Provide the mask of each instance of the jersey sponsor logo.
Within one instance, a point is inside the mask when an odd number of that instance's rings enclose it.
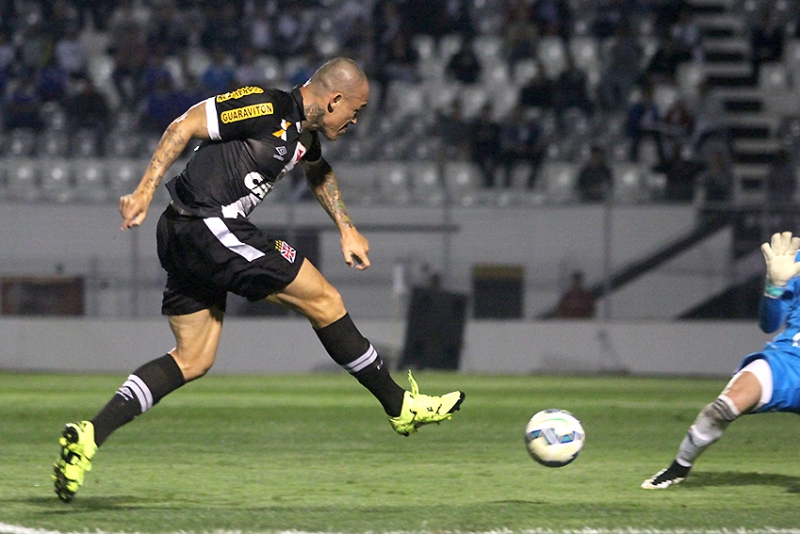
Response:
[[[285,141],[287,140],[287,131],[291,124],[291,123],[287,121],[282,119],[281,122],[281,129],[273,133],[272,135]]]
[[[223,123],[227,124],[230,123],[273,114],[273,107],[272,103],[262,103],[224,111],[220,117]]]
[[[263,88],[252,86],[247,86],[238,89],[234,91],[225,93],[217,96],[216,98],[216,102],[224,102],[231,99],[236,99],[252,94],[259,94],[264,92]]]
[[[294,263],[296,256],[296,250],[284,241],[280,240],[276,240],[276,248],[285,259],[291,263]]]

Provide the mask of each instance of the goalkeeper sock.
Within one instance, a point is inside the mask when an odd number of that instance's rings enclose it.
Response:
[[[679,452],[676,458],[677,463],[685,467],[691,467],[696,459],[709,446],[720,438],[729,424],[738,418],[740,413],[732,401],[725,395],[721,395],[701,411],[684,438],[679,448]]]
[[[169,353],[143,365],[133,372],[117,391],[115,395],[95,417],[92,421],[95,431],[95,441],[98,447],[105,441],[110,434],[142,413],[153,407],[166,395],[182,386],[185,382],[182,372],[174,359]]]
[[[391,378],[388,367],[371,344],[358,330],[349,315],[345,314],[342,318],[316,331],[318,336],[324,347],[334,361],[346,370],[371,392],[382,405],[386,413],[391,417],[397,417],[401,411],[405,391]]]

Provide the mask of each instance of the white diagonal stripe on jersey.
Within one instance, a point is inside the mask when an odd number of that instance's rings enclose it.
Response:
[[[207,128],[209,136],[212,140],[220,140],[221,136],[215,102],[215,97],[210,97],[205,102],[205,111],[207,122]]]
[[[148,387],[140,377],[131,374],[123,385],[123,387],[127,387],[132,391],[139,401],[140,403],[142,414],[153,406],[153,399],[152,394]]]
[[[265,255],[263,252],[249,245],[242,243],[228,228],[220,218],[207,218],[203,221],[220,242],[225,247],[249,261],[253,261]]]
[[[342,366],[350,373],[355,373],[363,369],[373,363],[379,356],[371,344],[368,349],[362,356],[351,362]]]

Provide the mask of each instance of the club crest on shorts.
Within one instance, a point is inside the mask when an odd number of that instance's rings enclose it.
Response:
[[[296,256],[296,250],[284,241],[280,240],[276,240],[276,248],[285,259],[291,263],[294,263]]]

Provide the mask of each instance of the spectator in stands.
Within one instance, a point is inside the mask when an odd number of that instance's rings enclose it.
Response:
[[[621,26],[632,24],[632,11],[634,7],[632,2],[625,0],[606,0],[598,11],[591,25],[591,32],[593,36],[601,40],[615,36]]]
[[[569,37],[571,33],[572,23],[572,15],[569,3],[565,0],[534,0],[530,5],[531,20],[536,26],[540,35],[553,36],[558,36],[566,41]]]
[[[661,83],[675,86],[678,67],[682,62],[690,61],[691,57],[687,51],[681,49],[671,35],[665,38],[658,40],[658,47],[648,63],[644,71],[644,76],[650,83],[657,84]]]
[[[106,95],[98,91],[91,79],[87,78],[77,83],[75,90],[65,101],[64,108],[67,117],[67,121],[70,131],[76,131],[82,129],[92,129],[98,134],[104,133],[108,127],[111,115],[110,108]]]
[[[444,161],[469,161],[471,158],[471,126],[464,118],[460,101],[456,98],[452,102],[449,113],[437,113],[438,136],[441,140],[442,154]]]
[[[162,44],[156,43],[147,59],[142,71],[141,79],[139,81],[138,91],[142,98],[146,98],[146,96],[154,91],[159,80],[164,77],[172,77],[172,74],[166,66],[165,59],[165,49]]]
[[[797,175],[794,163],[787,150],[782,147],[775,155],[774,159],[770,164],[765,179],[767,202],[770,204],[781,204],[794,203],[797,186]]]
[[[686,150],[677,145],[674,148],[675,152],[671,156],[664,167],[666,180],[665,200],[672,202],[684,203],[693,202],[696,188],[697,176],[703,169],[704,165],[692,157],[690,150]]]
[[[543,66],[537,59],[538,66],[534,75],[520,88],[519,101],[526,106],[534,108],[547,109],[553,108],[555,98],[554,83],[546,77]]]
[[[221,49],[228,55],[236,58],[240,56],[242,46],[245,44],[245,35],[243,30],[241,2],[222,2],[217,5],[213,4],[206,8],[208,14],[207,18],[209,22],[201,35],[201,44],[207,50]]]
[[[419,33],[432,36],[438,40],[444,35],[457,34],[469,39],[474,36],[475,32],[469,13],[467,0],[440,0],[436,1],[424,0],[406,0],[406,5],[402,8],[409,28],[413,28],[414,33]]]
[[[192,25],[185,10],[179,10],[175,0],[154,0],[153,5],[153,10],[148,22],[146,31],[148,46],[162,45],[168,54],[174,54],[186,48],[189,44],[190,29]]]
[[[681,11],[675,24],[671,26],[669,35],[677,45],[679,49],[690,57],[693,61],[700,62],[704,61],[704,52],[702,40],[703,37],[702,30],[695,20],[692,10],[687,9]]]
[[[141,97],[141,80],[148,55],[147,38],[145,27],[147,12],[136,11],[133,7],[133,2],[125,0],[115,12],[109,25],[110,29],[111,40],[108,51],[114,59],[114,70],[112,74],[114,85],[120,98],[120,102],[123,109],[134,110]]]
[[[470,39],[465,39],[460,48],[451,58],[446,67],[446,74],[452,79],[465,84],[473,84],[479,80],[481,72],[481,66],[477,56],[473,48],[473,43]]]
[[[582,270],[576,270],[571,273],[569,285],[560,298],[556,308],[555,317],[565,319],[584,319],[593,318],[596,313],[596,299],[593,293],[585,287],[585,276]]]
[[[531,119],[526,112],[524,106],[518,104],[511,112],[508,118],[500,124],[500,156],[504,170],[504,184],[506,188],[512,186],[513,169],[520,163],[525,163],[530,170],[526,179],[526,185],[528,189],[533,189],[539,169],[545,154],[544,145],[544,138],[541,127],[537,121]]]
[[[222,48],[215,48],[211,54],[211,62],[202,75],[201,79],[205,92],[212,94],[221,94],[230,90],[232,86],[235,75],[231,59]]]
[[[311,45],[309,41],[311,29],[311,21],[305,16],[303,6],[298,2],[290,2],[279,10],[276,16],[276,54],[289,56],[303,53],[307,51]]]
[[[570,108],[579,108],[588,118],[594,114],[594,104],[589,95],[589,83],[586,73],[576,67],[572,54],[568,52],[565,56],[566,60],[565,68],[558,76],[553,84],[554,110],[559,121],[559,125],[563,127],[563,116],[565,111]]]
[[[0,70],[6,75],[13,75],[17,65],[17,50],[9,37],[10,33],[6,31],[0,31]]]
[[[256,2],[253,12],[247,17],[246,26],[247,39],[249,40],[249,45],[261,53],[270,53],[274,50],[275,44],[275,29],[273,23],[274,13],[270,11],[269,7],[267,2]]]
[[[702,199],[708,202],[729,202],[732,198],[734,179],[733,169],[730,161],[725,151],[719,149],[712,152],[710,156],[708,167],[699,173],[697,179],[699,189],[698,193]]]
[[[665,113],[662,123],[663,127],[663,140],[666,154],[673,154],[676,144],[679,149],[689,139],[694,127],[694,118],[685,102],[684,98],[677,98],[668,109]]]
[[[766,9],[751,29],[750,38],[752,71],[754,81],[758,82],[761,64],[766,63],[780,61],[782,59],[785,41],[785,25],[776,19],[774,13]]]
[[[514,67],[517,62],[524,59],[536,58],[536,47],[539,37],[536,25],[532,23],[527,15],[527,6],[519,2],[506,2],[506,11],[503,35],[507,57],[510,67]]]
[[[150,133],[161,134],[174,119],[185,111],[185,102],[174,88],[171,75],[166,74],[155,79],[153,88],[145,94],[140,117],[140,127],[145,131]]]
[[[472,124],[470,137],[471,141],[470,153],[472,161],[476,163],[481,170],[484,178],[484,184],[488,189],[494,186],[496,172],[499,164],[498,151],[500,144],[500,126],[494,120],[492,116],[492,104],[488,102],[482,107],[478,116]]]
[[[68,33],[71,28],[80,28],[80,8],[74,0],[50,0],[45,2],[41,2],[43,10],[43,20],[47,22],[48,30],[56,41],[61,40]]]
[[[384,89],[392,81],[414,82],[418,81],[417,70],[418,54],[405,33],[397,32],[389,43],[377,51],[377,56],[375,77]]]
[[[613,176],[612,171],[606,161],[605,154],[603,148],[598,145],[592,145],[589,159],[580,169],[576,182],[576,187],[579,200],[584,203],[601,202],[605,200],[609,192],[611,192],[613,185]]]
[[[55,102],[62,103],[67,93],[69,78],[67,71],[60,67],[57,62],[55,56],[50,56],[49,61],[36,72],[36,90],[42,102]]]
[[[5,128],[8,130],[16,128],[24,128],[38,131],[42,129],[44,125],[40,115],[42,102],[36,90],[36,86],[34,78],[30,74],[22,77],[17,85],[4,100],[3,113]]]
[[[706,80],[699,84],[698,89],[699,94],[696,111],[694,113],[695,121],[691,141],[692,147],[695,153],[701,155],[708,152],[708,148],[723,146],[731,153],[728,129],[725,120],[725,109],[722,100],[713,90]]]
[[[661,132],[662,132],[661,115],[654,98],[654,89],[652,85],[646,84],[641,88],[641,94],[639,100],[630,105],[628,111],[626,134],[630,138],[629,161],[634,162],[639,162],[639,151],[642,140],[647,137],[652,138],[656,146],[659,166],[663,166],[666,160]]]
[[[643,52],[638,40],[628,24],[622,24],[617,29],[616,38],[609,52],[609,59],[604,68],[598,87],[598,99],[604,109],[612,111],[623,109],[627,106],[631,90],[640,77],[640,65]]]
[[[57,65],[65,71],[72,78],[82,77],[86,75],[87,58],[81,42],[78,27],[73,25],[67,28],[63,36],[56,42],[54,52]]]
[[[46,64],[51,58],[54,41],[52,35],[44,26],[41,20],[41,16],[34,11],[26,16],[21,34],[19,49],[19,58],[21,62],[21,69],[26,73],[31,73],[35,72]]]
[[[250,46],[245,46],[242,50],[241,56],[236,66],[234,74],[234,79],[235,85],[244,86],[256,85],[261,86],[267,82],[265,70],[262,66],[258,65],[256,61],[257,57],[257,53],[256,49]]]

